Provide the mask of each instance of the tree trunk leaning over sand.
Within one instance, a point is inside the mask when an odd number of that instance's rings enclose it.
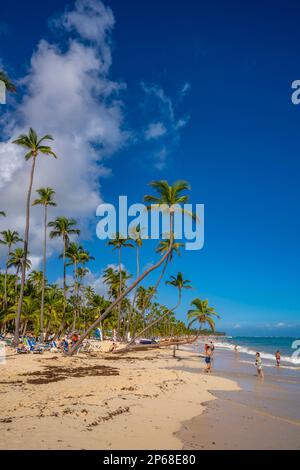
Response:
[[[107,316],[136,286],[146,277],[152,272],[160,267],[169,256],[172,250],[173,240],[173,225],[174,215],[172,211],[170,211],[170,242],[168,251],[165,254],[156,264],[149,268],[130,286],[118,297],[92,325],[86,330],[77,343],[66,355],[72,356],[77,350],[82,343],[89,335]]]

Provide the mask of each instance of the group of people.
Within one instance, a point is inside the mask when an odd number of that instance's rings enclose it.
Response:
[[[209,374],[212,370],[212,366],[214,357],[214,352],[215,348],[213,343],[211,340],[209,343],[205,343],[204,347],[205,353],[205,361],[206,367],[205,371]],[[257,352],[256,355],[255,365],[256,365],[258,376],[262,378],[264,377],[263,369],[263,365],[261,356],[259,352]],[[278,367],[280,366],[281,358],[281,354],[279,350],[277,350],[275,354],[276,366]],[[238,346],[236,345],[235,344],[234,351],[238,352]]]

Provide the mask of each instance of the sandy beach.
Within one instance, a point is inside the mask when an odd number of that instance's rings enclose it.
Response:
[[[207,376],[204,372],[204,363],[196,353],[185,351],[177,351],[178,358],[173,359],[171,348],[119,356],[102,353],[86,355],[82,354],[72,358],[64,357],[60,354],[51,353],[8,356],[5,363],[1,364],[0,392],[1,396],[0,413],[1,449],[181,449],[184,444],[179,432],[183,423],[200,415],[205,409],[205,404],[215,399],[211,391],[236,391],[240,389],[234,381],[213,375]]]

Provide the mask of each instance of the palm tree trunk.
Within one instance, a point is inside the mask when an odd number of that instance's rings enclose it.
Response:
[[[121,260],[122,262],[121,246],[119,249],[119,289],[119,296],[121,295],[122,291],[122,273]],[[118,328],[117,333],[118,331],[118,339],[120,339],[120,335],[121,319],[121,306],[122,302],[120,302],[118,308]]]
[[[40,326],[40,331],[42,342],[44,339],[44,305],[45,291],[46,269],[46,258],[47,236],[47,205],[45,205],[44,220],[44,235],[43,256],[43,271],[42,288],[41,305]]]
[[[53,340],[54,341],[59,337],[63,330],[66,322],[66,294],[67,290],[66,281],[66,237],[64,234],[63,239],[63,315],[62,320],[57,332],[54,337]]]
[[[8,247],[8,252],[7,256],[5,272],[4,283],[4,297],[3,304],[5,310],[7,307],[7,284],[8,266],[8,262],[10,254],[10,247]]]
[[[78,305],[77,306],[78,301],[77,286],[77,263],[75,260],[74,265],[74,291],[75,305],[75,309],[73,317],[73,323],[72,330],[74,331],[76,328],[77,313],[77,309]]]
[[[86,337],[88,337],[93,330],[97,327],[120,302],[145,278],[152,272],[160,267],[165,261],[169,256],[172,250],[173,238],[173,213],[170,213],[170,243],[168,251],[165,254],[156,264],[149,268],[130,286],[113,302],[110,305],[103,313],[83,334],[77,343],[71,349],[71,350],[66,354],[70,356],[74,354],[82,343]]]
[[[22,337],[24,337],[26,332],[28,321],[28,319],[26,319],[24,323],[24,329],[23,327]]]
[[[36,156],[33,156],[29,185],[27,197],[26,212],[25,237],[24,235],[24,255],[21,266],[22,271],[21,274],[21,281],[20,294],[18,304],[17,314],[15,324],[15,330],[13,344],[14,346],[18,346],[19,341],[20,330],[19,332],[20,325],[20,320],[22,308],[24,293],[25,283],[26,269],[26,265],[28,250],[29,231],[30,225],[30,208],[31,196],[34,174],[36,160]]]
[[[135,301],[136,303],[137,287],[135,290],[133,299],[131,307],[129,311],[128,319],[127,321],[126,336],[126,340],[127,340],[129,332],[130,332],[130,324],[132,316],[134,309]],[[136,244],[136,278],[138,278],[140,274],[140,261],[139,250],[139,246],[140,245]]]

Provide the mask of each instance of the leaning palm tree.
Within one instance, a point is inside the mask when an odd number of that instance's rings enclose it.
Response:
[[[31,171],[27,195],[26,210],[26,217],[24,241],[24,259],[22,263],[21,282],[21,286],[19,299],[15,327],[15,331],[13,343],[14,345],[18,345],[19,339],[20,318],[24,293],[26,269],[26,263],[28,251],[28,246],[30,223],[30,215],[31,197],[36,161],[39,154],[50,155],[56,158],[58,158],[51,148],[52,147],[44,145],[44,141],[49,140],[53,140],[52,136],[48,134],[39,139],[35,131],[30,127],[28,135],[22,133],[13,143],[26,149],[25,160],[27,161],[32,159]]]
[[[191,302],[192,309],[189,310],[187,315],[189,320],[191,320],[188,326],[189,329],[194,322],[198,321],[200,325],[199,332],[202,328],[207,323],[213,333],[215,330],[215,322],[214,318],[220,318],[213,307],[210,307],[207,300],[202,301],[201,299],[197,298]]]
[[[7,91],[12,92],[16,92],[16,87],[5,72],[2,69],[0,72],[0,81],[4,82],[5,86]]]
[[[74,347],[70,350],[69,355],[75,354],[75,352],[85,339],[109,314],[124,298],[152,272],[160,267],[168,258],[172,251],[172,247],[174,236],[174,210],[180,210],[184,211],[184,209],[179,207],[180,204],[188,202],[188,196],[181,193],[184,191],[191,189],[188,183],[184,181],[178,181],[170,186],[166,180],[151,182],[150,186],[158,192],[158,196],[145,195],[144,200],[157,208],[161,205],[168,208],[170,224],[169,243],[169,248],[165,254],[161,257],[159,261],[147,269],[123,292],[118,297],[90,326],[82,335],[80,339]],[[194,218],[195,218],[194,214],[189,214]],[[152,210],[151,206],[148,210]]]
[[[119,295],[121,295],[122,291],[122,249],[125,248],[132,248],[133,244],[125,238],[121,238],[123,237],[117,232],[114,239],[110,240],[107,244],[108,246],[112,246],[114,250],[118,250],[118,258],[119,280]],[[121,302],[119,303],[118,316],[118,330],[117,328],[118,335],[120,338],[121,316]]]
[[[43,255],[43,274],[41,296],[41,302],[40,325],[40,336],[43,341],[44,335],[44,308],[45,290],[46,268],[47,239],[47,235],[48,207],[51,206],[56,206],[56,204],[53,200],[53,196],[56,192],[51,188],[47,187],[45,188],[41,188],[36,191],[40,197],[34,201],[32,205],[44,205],[44,232]]]
[[[7,308],[7,284],[8,264],[11,253],[11,246],[15,244],[22,241],[22,240],[19,236],[18,232],[9,230],[1,231],[2,239],[0,239],[0,244],[2,244],[7,246],[7,256],[5,272],[4,283],[4,293],[3,304],[3,308]]]

